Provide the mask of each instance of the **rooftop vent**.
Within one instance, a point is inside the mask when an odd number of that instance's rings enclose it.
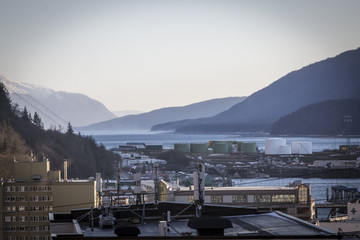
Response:
[[[200,217],[202,218],[198,218],[190,219],[188,223],[188,227],[192,228],[197,230],[197,235],[200,236],[224,236],[224,229],[233,227],[231,222],[227,219],[214,217]]]

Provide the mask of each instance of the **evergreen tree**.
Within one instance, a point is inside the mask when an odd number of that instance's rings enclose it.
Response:
[[[11,106],[12,111],[16,116],[21,118],[22,114],[21,110],[19,108],[19,104],[15,103]]]
[[[66,133],[67,135],[71,135],[74,134],[74,130],[70,122],[69,121],[67,128],[67,132]]]
[[[28,112],[26,106],[25,106],[21,114],[21,117],[24,121],[31,122],[32,116],[31,118],[31,113]]]
[[[11,99],[10,101],[9,93],[4,84],[0,82],[0,119],[5,119],[10,115],[11,109]]]
[[[37,126],[42,129],[44,129],[44,124],[43,124],[41,119],[37,112],[35,112],[34,115],[33,119],[33,123]]]

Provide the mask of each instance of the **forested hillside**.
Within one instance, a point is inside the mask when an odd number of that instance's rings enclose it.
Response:
[[[339,100],[331,100],[309,105],[301,109],[282,118],[274,124],[271,133],[278,135],[307,135],[311,134],[324,135],[360,135],[360,113],[359,109],[360,103],[360,99],[343,99]],[[347,124],[344,120],[345,115],[349,121]]]
[[[44,130],[41,120],[37,114],[33,118],[26,109],[18,109],[17,105],[12,105],[8,92],[2,83],[0,83],[0,173],[1,177],[8,178],[12,176],[14,157],[19,161],[31,161],[30,156],[32,153],[37,160],[41,161],[46,157],[51,163],[51,169],[62,169],[63,160],[68,159],[68,177],[73,178],[78,177],[82,178],[86,177],[95,176],[95,172],[101,172],[104,177],[113,177],[114,173],[114,165],[120,160],[120,156],[109,151],[103,146],[98,146],[93,138],[74,133],[72,127],[69,122],[67,132],[63,133],[56,129]]]

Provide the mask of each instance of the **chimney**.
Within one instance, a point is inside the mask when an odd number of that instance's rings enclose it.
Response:
[[[102,182],[101,173],[96,173],[96,191],[98,192],[102,192]]]
[[[197,236],[224,236],[224,229],[231,228],[233,227],[231,221],[227,219],[223,218],[215,217],[202,217],[200,218],[196,218],[190,219],[188,223],[188,227],[192,228],[197,230]]]
[[[63,164],[64,170],[64,176],[63,180],[66,181],[67,181],[67,160],[64,160],[64,166]]]

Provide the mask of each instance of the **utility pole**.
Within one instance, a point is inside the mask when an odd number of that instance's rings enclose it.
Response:
[[[137,198],[136,201],[136,205],[138,205],[138,207],[141,203],[141,173],[139,172],[137,173],[135,173],[134,176],[135,185],[134,192]]]
[[[118,207],[120,203],[120,198],[121,184],[120,171],[121,173],[120,161],[117,168],[117,191],[118,203]]]
[[[157,209],[158,205],[159,196],[158,183],[158,164],[154,164],[154,172],[155,176],[154,187],[155,194],[154,199],[155,206]]]
[[[197,217],[201,217],[202,215],[202,208],[204,203],[205,193],[204,189],[205,187],[205,165],[203,164],[199,164],[198,167],[197,171],[194,172],[194,200],[196,204],[196,215]]]

